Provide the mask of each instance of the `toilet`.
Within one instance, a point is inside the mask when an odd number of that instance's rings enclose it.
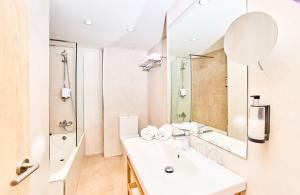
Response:
[[[131,116],[119,116],[119,135],[121,140],[126,138],[139,137],[138,130],[138,116],[134,115],[129,115]]]

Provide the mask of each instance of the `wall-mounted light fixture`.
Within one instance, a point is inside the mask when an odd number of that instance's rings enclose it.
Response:
[[[88,26],[94,25],[93,24],[93,22],[92,21],[87,19],[88,20],[84,20],[83,23]]]
[[[130,27],[125,30],[128,32],[134,32],[134,28],[132,27]]]
[[[201,5],[208,5],[209,4],[209,0],[200,0],[197,2]]]

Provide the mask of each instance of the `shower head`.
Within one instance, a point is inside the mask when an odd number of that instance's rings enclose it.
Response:
[[[62,57],[62,62],[67,63],[67,55],[68,55],[66,51],[65,50],[60,53],[60,54]]]
[[[66,50],[63,50],[60,54],[63,56],[67,56],[67,54]]]
[[[183,59],[181,62],[181,69],[184,70],[185,68],[186,63]]]

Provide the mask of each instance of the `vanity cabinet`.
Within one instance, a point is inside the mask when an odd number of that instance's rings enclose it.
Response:
[[[127,181],[128,195],[183,195],[187,194],[202,195],[216,194],[239,195],[246,190],[246,180],[222,166],[207,158],[197,151],[193,150],[182,152],[182,142],[179,140],[171,139],[167,141],[160,141],[156,140],[152,141],[147,141],[139,137],[134,138],[127,138],[122,140],[122,143],[127,156]],[[167,168],[171,163],[173,165],[176,174],[170,175],[163,167]],[[178,158],[178,152],[181,151],[180,154],[180,158]],[[150,159],[155,159],[154,162],[148,160]],[[185,185],[176,185],[181,183]],[[212,180],[214,183],[210,183]]]
[[[128,195],[137,195],[137,193],[132,192],[135,191],[133,190],[138,191],[138,195],[144,195],[144,193],[137,177],[132,166],[130,161],[127,156],[127,185]]]

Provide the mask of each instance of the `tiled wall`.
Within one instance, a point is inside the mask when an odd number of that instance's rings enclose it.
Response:
[[[76,97],[76,83],[75,75],[76,71],[75,62],[75,57],[76,53],[73,43],[72,45],[68,44],[64,46],[65,43],[51,42],[56,45],[50,47],[50,108],[50,133],[66,133],[66,130],[59,126],[59,122],[65,120],[74,122],[71,126],[66,128],[70,131],[75,131],[76,129],[75,107]],[[62,58],[60,53],[65,50],[68,55],[68,62],[69,72],[71,87],[71,91],[73,102],[70,98],[65,101],[61,98],[61,91],[64,86],[64,66],[62,62]]]
[[[192,120],[227,132],[227,123],[228,119],[227,108],[227,85],[226,81],[227,73],[227,59],[223,49],[206,54],[206,55],[214,58],[197,58],[192,60]]]

